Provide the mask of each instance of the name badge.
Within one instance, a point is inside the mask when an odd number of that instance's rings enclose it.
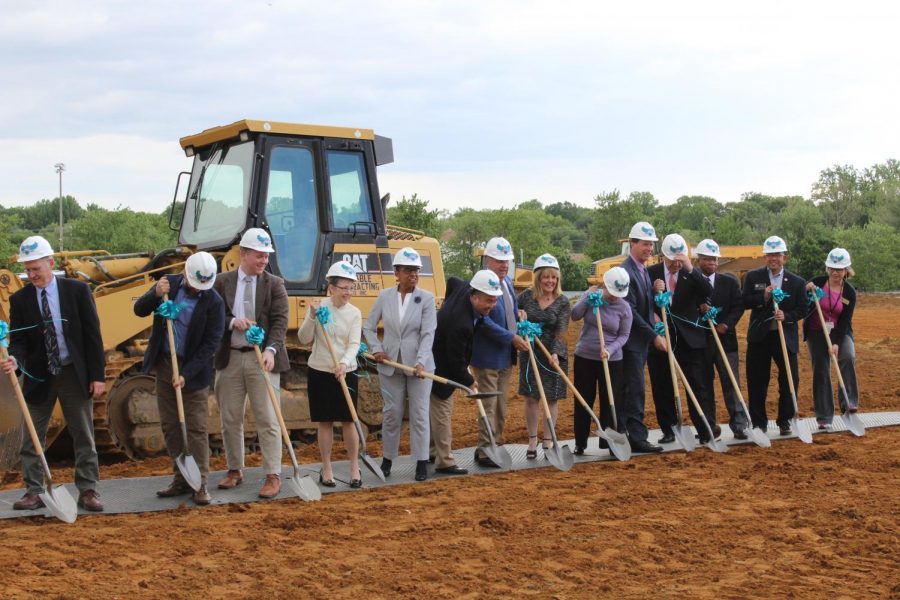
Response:
[[[758,283],[754,285],[754,289],[757,290],[766,290],[764,289],[768,286],[764,283]]]
[[[849,299],[841,297],[841,303],[845,305],[849,305],[850,303]]]
[[[826,331],[829,335],[830,336],[834,328],[834,323],[833,323],[829,321],[825,323],[825,329]]]

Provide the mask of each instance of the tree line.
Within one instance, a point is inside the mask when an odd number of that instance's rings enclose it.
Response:
[[[894,159],[860,170],[850,166],[837,166],[824,170],[811,187],[811,196],[772,196],[757,192],[744,193],[738,202],[723,203],[707,196],[683,196],[664,206],[651,192],[639,191],[623,194],[618,189],[596,195],[591,208],[564,201],[544,206],[539,200],[528,200],[511,209],[484,209],[461,208],[451,213],[429,208],[427,201],[414,195],[388,207],[388,223],[418,229],[440,239],[446,274],[468,277],[478,268],[479,261],[472,253],[489,238],[501,234],[509,240],[523,265],[530,266],[538,255],[548,251],[560,259],[564,289],[582,290],[593,260],[617,255],[633,223],[643,220],[651,222],[660,234],[679,233],[694,244],[707,237],[723,245],[761,244],[770,234],[784,237],[790,249],[788,268],[806,278],[823,273],[825,256],[832,247],[844,247],[850,252],[856,274],[852,281],[855,287],[867,291],[900,290],[900,161]]]

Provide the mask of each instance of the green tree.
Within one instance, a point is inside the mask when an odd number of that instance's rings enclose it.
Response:
[[[594,212],[594,218],[591,227],[587,251],[590,257],[597,259],[617,255],[620,250],[619,239],[627,237],[633,224],[642,220],[653,222],[658,203],[650,192],[633,192],[624,200],[618,190],[598,195],[595,199],[597,207]]]
[[[28,231],[37,232],[50,225],[59,225],[59,197],[51,200],[43,199],[28,207],[14,207],[6,210],[20,217],[22,227]],[[84,210],[78,203],[74,197],[68,195],[63,197],[63,218],[66,223],[79,218],[84,214]]]
[[[900,271],[897,267],[900,263],[900,232],[889,225],[880,223],[871,223],[863,227],[853,227],[835,232],[836,245],[847,249],[851,256],[853,269],[857,273],[850,281],[857,288],[864,291],[892,291],[900,289]],[[820,272],[824,272],[824,266],[820,266]]]
[[[415,193],[409,198],[403,197],[396,205],[388,207],[386,217],[389,224],[421,231],[432,237],[437,237],[439,230],[439,220],[442,212],[437,209],[429,210],[428,201],[420,198]]]
[[[67,247],[88,250],[106,250],[114,254],[136,252],[154,252],[174,246],[176,242],[175,233],[168,228],[168,219],[162,215],[139,212],[121,208],[111,211],[95,205],[88,205],[83,217],[72,223]]]
[[[822,214],[811,201],[801,199],[791,203],[780,215],[780,228],[766,235],[778,235],[786,240],[789,251],[789,260],[788,269],[807,279],[821,272],[824,259],[830,249],[834,247],[834,230],[828,227]]]

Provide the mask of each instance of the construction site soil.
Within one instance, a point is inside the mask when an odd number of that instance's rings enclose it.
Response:
[[[332,495],[315,504],[294,499],[143,514],[81,516],[73,526],[40,517],[0,522],[0,594],[3,598],[376,597],[729,598],[900,598],[900,427],[869,429],[862,439],[846,433],[816,436],[811,446],[795,440],[775,442],[769,450],[746,444],[719,455],[706,449],[579,465],[567,473],[551,468],[438,480]],[[900,329],[897,318],[900,296],[862,295],[854,320],[862,411],[900,411]],[[166,459],[103,465],[103,479],[168,474],[171,469]],[[454,447],[474,446],[477,439],[475,406],[458,400],[454,418]],[[527,442],[521,399],[512,398],[506,442]],[[800,399],[802,416],[811,416],[809,359],[801,349]],[[572,400],[560,404],[559,436],[572,438]],[[300,462],[318,462],[316,446],[300,448]],[[71,464],[57,463],[54,468],[61,481],[71,480]],[[17,473],[5,473],[4,489],[22,486]],[[571,325],[569,348],[573,348],[581,324]],[[656,427],[651,402],[647,399],[648,425]],[[372,439],[369,453],[379,457],[379,444]],[[215,457],[212,468],[224,469],[223,458]],[[346,458],[339,443],[335,459]],[[770,414],[774,413],[774,394],[770,391]],[[719,421],[726,414],[719,398]]]

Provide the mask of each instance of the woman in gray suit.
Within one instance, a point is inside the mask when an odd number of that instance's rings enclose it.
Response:
[[[423,377],[420,373],[435,370],[432,347],[436,325],[435,299],[432,293],[417,288],[419,270],[422,266],[422,259],[414,249],[407,247],[397,251],[392,262],[398,286],[381,291],[363,327],[364,336],[376,360],[381,363],[386,359],[416,367],[416,375],[409,375],[382,363],[377,366],[384,405],[382,430],[383,450],[382,471],[386,477],[390,475],[392,462],[398,455],[405,402],[409,399],[409,419],[411,455],[417,462],[415,480],[420,481],[426,480],[429,448],[429,401],[432,381]],[[377,329],[379,321],[383,321],[383,340],[378,340]]]

